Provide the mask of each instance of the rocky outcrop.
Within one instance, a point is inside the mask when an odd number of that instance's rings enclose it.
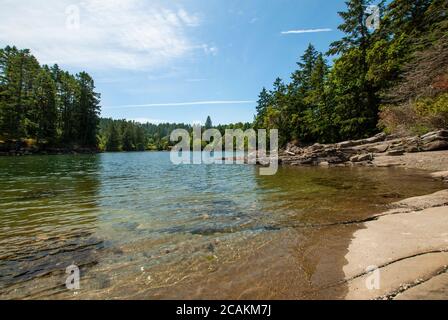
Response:
[[[436,299],[447,296],[448,274],[448,190],[443,190],[433,194],[406,199],[393,204],[390,211],[377,215],[375,219],[364,223],[363,228],[358,230],[354,234],[345,257],[346,263],[343,268],[348,290],[345,299],[404,299],[416,297],[424,299]],[[372,281],[375,276],[371,269],[375,270],[379,282],[376,287]]]
[[[288,144],[283,152],[281,152],[279,158],[281,163],[287,165],[343,166],[354,165],[373,165],[372,162],[377,155],[400,156],[406,153],[410,153],[441,150],[448,150],[448,130],[440,130],[420,136],[408,137],[399,137],[382,133],[370,138],[353,141],[346,141],[334,144],[316,144],[306,147],[299,147],[293,144]]]

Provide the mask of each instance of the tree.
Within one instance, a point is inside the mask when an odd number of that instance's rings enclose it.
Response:
[[[47,143],[54,144],[57,139],[57,124],[58,112],[56,104],[56,87],[54,82],[48,69],[44,68],[39,73],[36,78],[33,96],[34,98],[34,107],[30,109],[29,119],[34,119],[32,136],[36,137],[36,141],[46,140]]]
[[[133,129],[129,124],[125,123],[123,127],[122,142],[122,150],[125,151],[133,151],[135,150],[133,133]]]
[[[146,147],[146,139],[144,130],[141,126],[137,126],[139,127],[136,127],[135,137],[136,137],[135,143],[137,151],[144,151]]]
[[[97,137],[96,137],[99,120],[99,109],[100,111],[99,103],[100,95],[94,91],[95,88],[93,79],[86,72],[81,72],[76,78],[79,84],[77,95],[77,101],[75,115],[77,132],[78,134],[78,142],[82,145],[88,147],[93,147],[97,145]]]
[[[259,97],[256,108],[257,114],[255,118],[255,127],[258,128],[263,129],[263,124],[265,116],[266,118],[266,113],[268,108],[272,101],[272,98],[269,92],[263,87],[262,91],[260,92]]]
[[[298,64],[299,69],[293,73],[291,77],[293,86],[295,87],[303,94],[311,89],[311,77],[316,63],[319,55],[315,48],[311,43],[309,45],[305,52],[302,56],[300,61],[296,63]]]
[[[211,116],[208,116],[205,123],[205,129],[211,129],[213,126],[212,121],[210,117]]]
[[[120,150],[120,136],[117,128],[115,124],[112,122],[109,127],[107,140],[106,143],[106,150],[109,151],[115,152]]]
[[[26,116],[32,103],[33,82],[39,70],[39,65],[36,59],[31,55],[29,50],[19,50],[15,47],[8,46],[0,51],[0,69],[1,75],[0,110],[0,131],[2,135],[10,139],[18,139],[26,135],[26,124],[27,120]]]
[[[80,144],[86,147],[97,148],[97,140],[99,113],[99,101],[100,95],[95,92],[93,79],[84,71],[75,77],[56,66],[41,66],[29,50],[20,50],[15,47],[8,46],[0,51],[0,135],[6,140],[20,140],[28,138],[36,139],[39,143],[48,146],[71,145]]]

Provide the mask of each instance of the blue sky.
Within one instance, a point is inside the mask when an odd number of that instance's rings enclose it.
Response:
[[[344,0],[187,0],[180,1],[136,0],[49,0],[44,2],[36,0],[0,0],[0,44],[4,46],[8,44],[31,49],[41,63],[57,63],[71,72],[87,71],[94,77],[98,91],[102,94],[102,116],[119,119],[124,118],[138,121],[195,123],[204,121],[209,114],[215,124],[253,120],[257,96],[263,86],[270,87],[277,76],[287,80],[295,67],[296,62],[311,41],[320,51],[326,51],[331,42],[341,37],[337,27],[341,21],[336,12],[345,9]]]

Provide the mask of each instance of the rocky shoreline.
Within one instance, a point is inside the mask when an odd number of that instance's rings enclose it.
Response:
[[[448,189],[432,194],[403,200],[392,205],[389,211],[379,214],[363,224],[364,228],[355,232],[345,258],[347,262],[343,269],[345,276],[344,284],[349,289],[344,299],[379,299],[383,300],[406,299],[448,299]]]
[[[22,142],[17,142],[13,143],[0,143],[0,156],[19,156],[42,155],[48,155],[83,154],[95,154],[100,152],[97,148],[83,147],[76,146],[64,147],[33,146],[28,146]]]
[[[382,156],[392,157],[396,157],[411,153],[416,153],[443,150],[448,150],[448,130],[439,130],[421,136],[407,137],[399,137],[392,135],[388,135],[381,133],[371,138],[353,141],[346,141],[334,144],[316,144],[306,147],[300,147],[293,144],[288,144],[285,150],[280,151],[279,162],[284,165],[291,165],[299,166],[303,165],[314,166],[377,166],[375,159]],[[382,166],[388,166],[383,163]]]
[[[343,269],[345,279],[339,284],[348,290],[344,298],[350,300],[380,299],[385,300],[422,299],[426,300],[439,299],[448,299],[448,130],[440,130],[420,136],[406,137],[389,136],[383,133],[377,135],[372,138],[326,145],[316,144],[305,148],[290,144],[280,154],[279,160],[282,165],[335,167],[342,166],[400,167],[412,170],[425,170],[433,178],[446,182],[447,189],[428,195],[406,199],[391,205],[390,210],[376,215],[362,223],[363,228],[355,232],[344,258],[346,262]],[[375,276],[379,277],[375,287]]]

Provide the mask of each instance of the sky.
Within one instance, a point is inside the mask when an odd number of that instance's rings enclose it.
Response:
[[[64,69],[74,73],[85,71],[94,77],[97,92],[101,93],[102,117],[149,122],[204,123],[207,116],[211,116],[214,124],[225,124],[237,122],[251,122],[254,117],[257,97],[263,87],[271,88],[276,76],[287,81],[308,44],[312,43],[319,50],[325,52],[332,41],[339,39],[343,35],[336,29],[341,20],[337,12],[345,9],[344,0],[45,0],[0,0],[0,46],[15,45],[20,48],[28,48],[42,64],[58,64]]]

